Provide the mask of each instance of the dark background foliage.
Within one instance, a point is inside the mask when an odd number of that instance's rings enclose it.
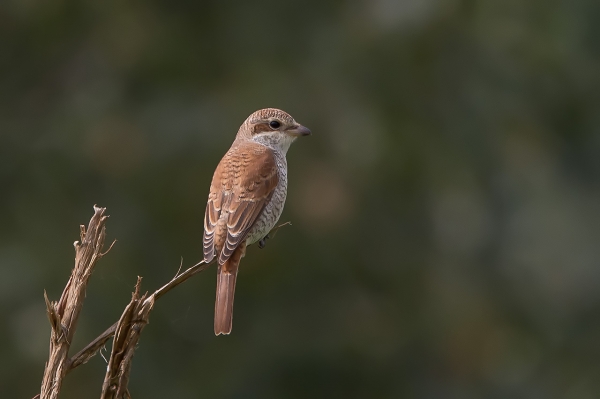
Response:
[[[289,152],[290,180],[288,202],[281,221],[291,221],[263,251],[250,247],[239,277],[233,335],[217,338],[213,335],[214,267],[158,301],[135,357],[130,387],[134,397],[147,398],[594,398],[600,390],[600,5],[594,0],[498,0],[212,1],[3,0],[0,9],[0,397],[31,398],[39,389],[49,336],[42,292],[57,300],[71,270],[79,224],[87,224],[95,203],[109,208],[108,237],[119,241],[93,275],[74,345],[75,351],[115,321],[129,299],[138,274],[149,291],[172,278],[183,256],[185,266],[199,261],[204,207],[212,172],[245,118],[260,107],[281,107],[313,130],[313,136],[296,142]],[[99,355],[66,378],[63,399],[98,396],[106,364]]]

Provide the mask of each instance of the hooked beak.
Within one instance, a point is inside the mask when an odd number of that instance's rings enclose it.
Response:
[[[300,136],[306,136],[311,135],[311,131],[306,127],[298,124],[299,125],[297,125],[286,130],[286,132],[293,136],[299,137]]]

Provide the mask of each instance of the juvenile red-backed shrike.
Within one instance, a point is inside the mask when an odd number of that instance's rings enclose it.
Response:
[[[292,142],[298,137],[312,134],[309,129],[299,124],[287,113],[278,109],[268,108],[257,111],[250,115],[240,127],[232,146],[219,163],[213,176],[205,214],[203,243],[204,259],[207,263],[217,257],[218,267],[214,324],[215,335],[231,333],[235,285],[240,261],[244,255],[247,246],[264,239],[277,222],[283,210],[287,192],[287,167],[286,154]]]

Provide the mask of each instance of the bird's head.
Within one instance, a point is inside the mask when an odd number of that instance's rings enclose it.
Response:
[[[236,137],[254,141],[272,148],[280,150],[286,153],[293,141],[300,136],[306,136],[311,134],[310,130],[298,123],[287,113],[281,110],[273,108],[266,108],[255,112],[249,116],[241,126]]]

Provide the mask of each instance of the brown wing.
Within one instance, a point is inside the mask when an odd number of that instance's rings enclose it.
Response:
[[[204,259],[209,263],[217,253],[219,254],[218,263],[222,265],[245,238],[271,198],[278,182],[276,162],[272,150],[258,144],[244,144],[234,145],[223,158],[215,171],[211,185],[205,216],[203,245],[204,249]]]

